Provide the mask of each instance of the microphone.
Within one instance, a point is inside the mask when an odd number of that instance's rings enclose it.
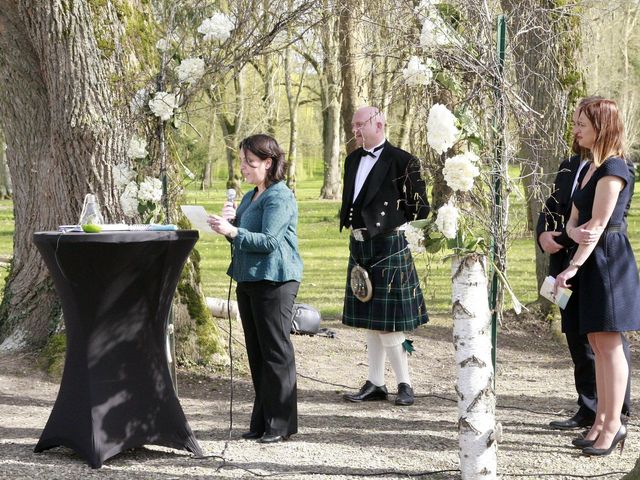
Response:
[[[227,189],[226,195],[227,199],[227,202],[233,204],[234,201],[236,197],[236,190],[232,188],[228,189]]]

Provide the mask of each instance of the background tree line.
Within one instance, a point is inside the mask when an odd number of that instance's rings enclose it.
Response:
[[[11,174],[16,224],[13,259],[0,310],[0,337],[7,347],[42,347],[59,328],[61,312],[48,275],[31,242],[31,232],[76,222],[84,193],[96,191],[109,221],[123,221],[111,167],[124,159],[133,133],[143,136],[150,146],[145,168],[154,175],[167,175],[172,216],[184,186],[242,189],[236,147],[242,137],[260,131],[275,134],[289,155],[288,185],[295,190],[297,180],[310,175],[323,175],[319,198],[335,199],[341,196],[342,159],[353,147],[350,123],[353,110],[364,103],[378,105],[389,117],[389,140],[419,157],[431,188],[433,207],[441,206],[451,194],[440,175],[443,159],[426,148],[426,121],[430,105],[442,102],[475,127],[486,154],[490,155],[494,102],[495,20],[499,14],[507,15],[508,34],[506,68],[501,87],[505,93],[507,147],[504,154],[506,163],[519,166],[525,183],[531,221],[536,217],[561,159],[568,154],[568,120],[576,100],[587,93],[617,98],[625,114],[630,150],[638,153],[640,55],[637,23],[640,1],[620,0],[607,3],[585,1],[502,1],[243,0],[235,1],[183,0],[177,3],[161,0],[0,0],[0,123],[6,146],[0,153]],[[191,270],[177,302],[186,358],[202,361],[219,348],[198,287],[197,258],[192,258]],[[188,56],[205,60],[205,76],[180,90],[180,104],[170,121],[162,121],[147,112],[132,112],[131,99],[143,88],[148,94],[176,84],[174,69]],[[196,28],[216,11],[230,16],[234,27],[224,41],[205,42]],[[409,85],[402,73],[412,56],[437,62],[433,81],[427,86]],[[424,46],[423,41],[427,11],[436,12],[449,38],[448,44]],[[546,273],[545,257],[537,255],[539,279]],[[158,49],[160,39],[170,46]]]

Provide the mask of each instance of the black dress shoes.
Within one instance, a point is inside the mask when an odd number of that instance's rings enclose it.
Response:
[[[594,419],[589,417],[586,417],[578,413],[577,412],[574,416],[566,420],[557,420],[549,422],[549,427],[561,430],[570,430],[580,428],[584,428],[591,427],[593,423]]]
[[[251,439],[249,440],[258,439],[260,438],[264,435],[261,433],[252,431],[248,431],[243,433],[242,433],[241,437],[244,439]]]
[[[412,388],[409,384],[405,383],[399,383],[398,388],[397,395],[395,401],[395,405],[402,406],[409,406],[414,404],[414,393]]]
[[[344,400],[356,403],[367,401],[387,400],[388,396],[388,392],[386,386],[377,386],[367,380],[358,393],[352,394],[344,394],[343,397]]]
[[[259,443],[270,444],[279,443],[284,441],[288,439],[288,436],[276,435],[264,434],[258,441]]]

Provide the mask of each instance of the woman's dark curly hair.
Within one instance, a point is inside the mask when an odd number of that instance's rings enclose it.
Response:
[[[285,154],[274,138],[265,134],[256,134],[245,138],[239,143],[239,148],[252,153],[263,161],[270,159],[273,161],[270,167],[267,171],[266,179],[265,183],[267,187],[274,183],[281,181],[285,178],[286,166]]]

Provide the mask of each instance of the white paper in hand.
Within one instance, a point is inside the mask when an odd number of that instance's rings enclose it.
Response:
[[[181,205],[180,207],[182,211],[191,223],[193,227],[203,233],[213,233],[213,231],[207,222],[209,216],[203,206],[197,205]]]
[[[570,289],[562,287],[559,288],[557,295],[553,295],[553,289],[555,282],[555,278],[551,276],[547,276],[544,281],[541,287],[540,292],[541,295],[557,305],[562,309],[565,308],[572,293]]]

